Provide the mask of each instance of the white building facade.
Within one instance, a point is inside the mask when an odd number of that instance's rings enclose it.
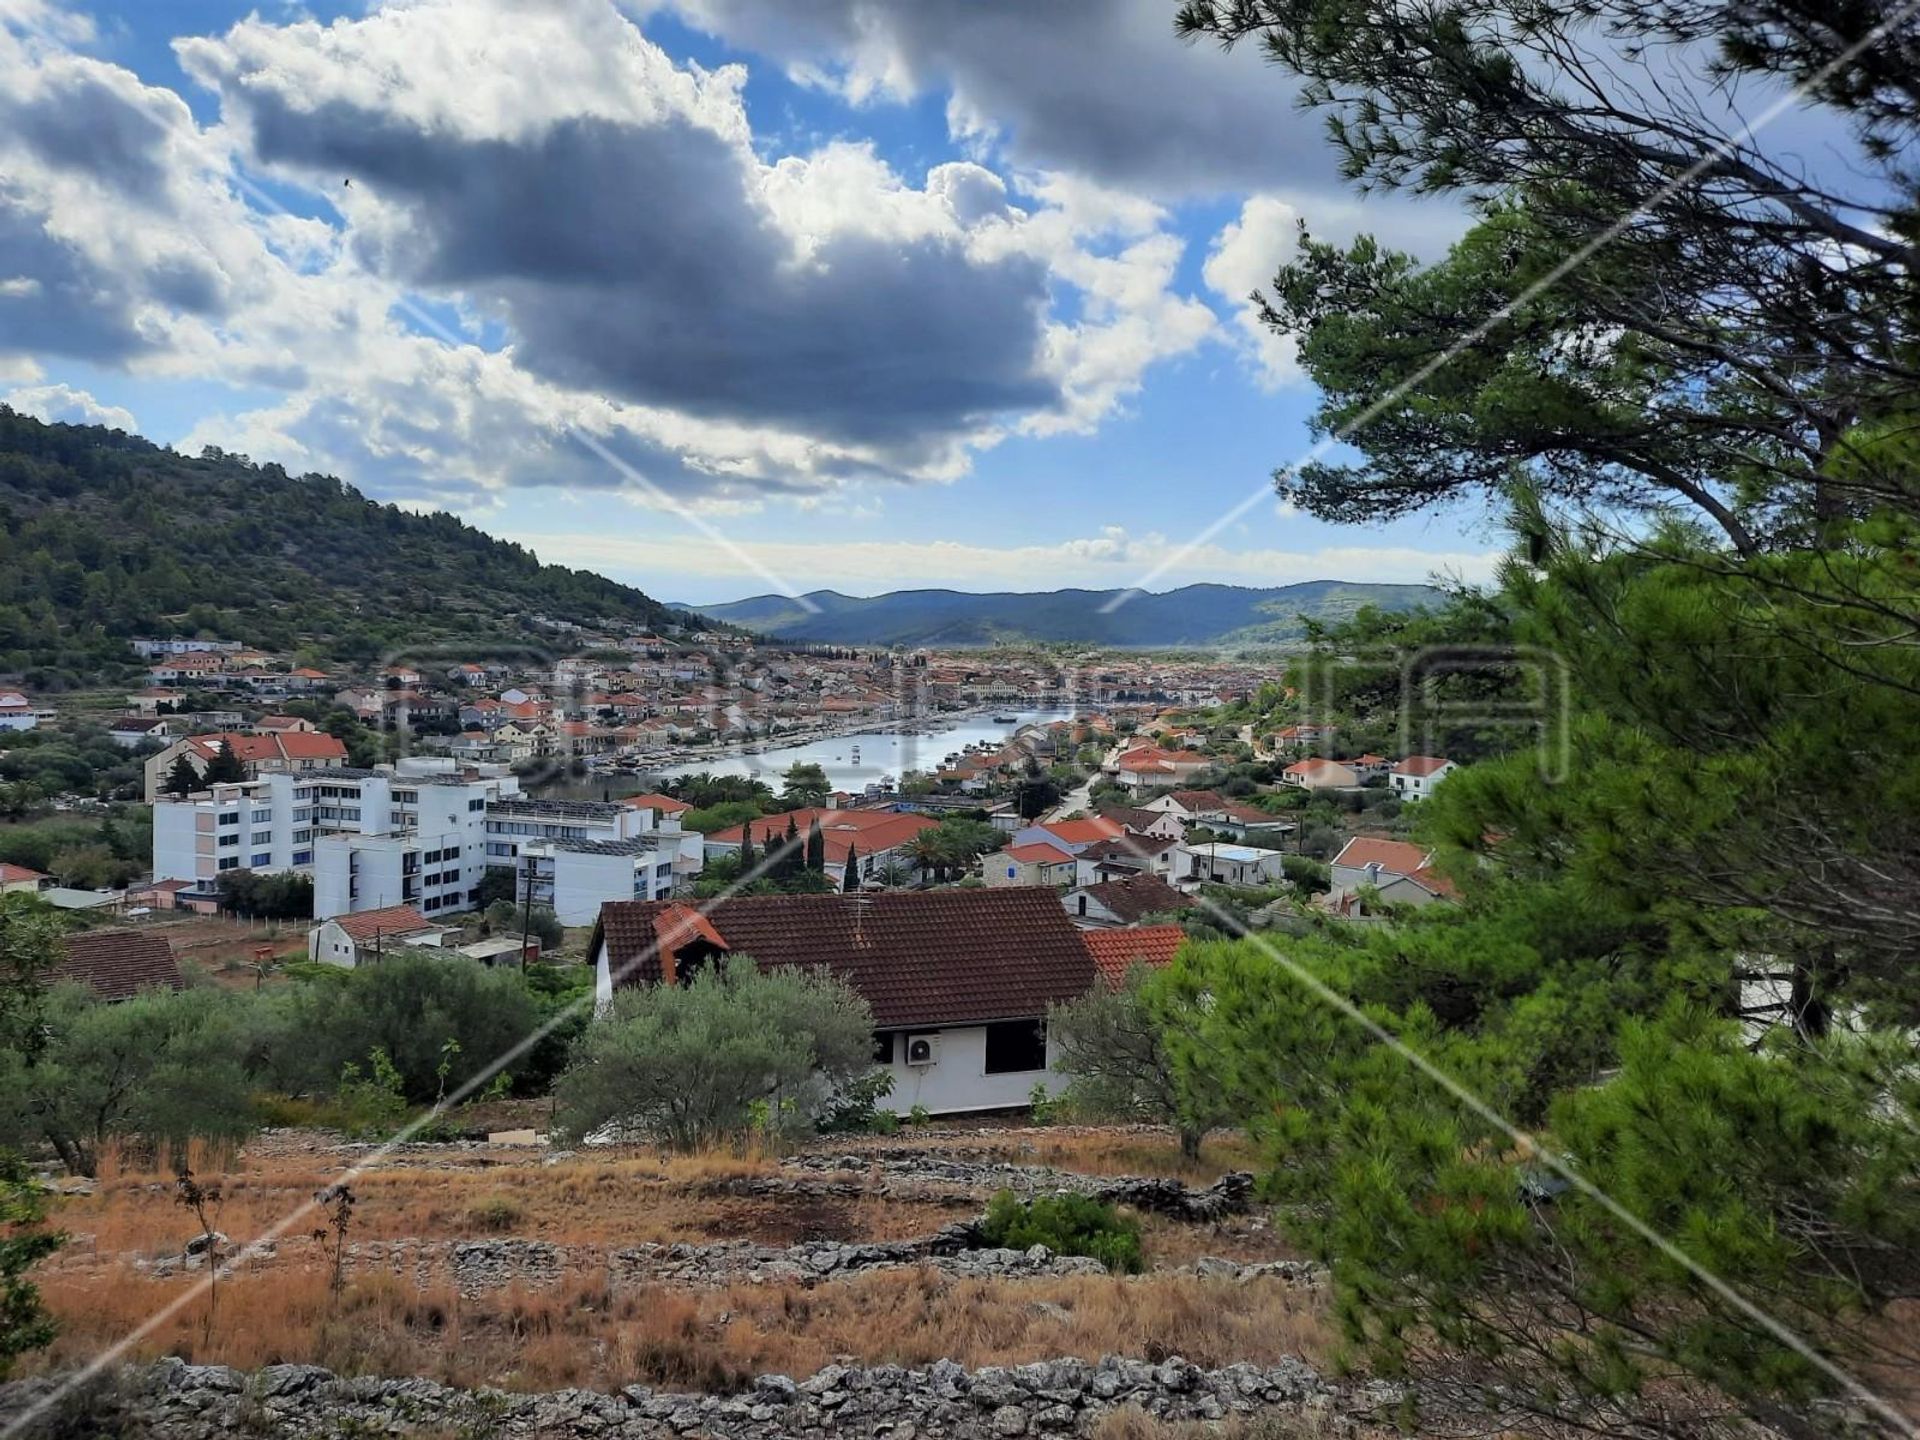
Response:
[[[516,895],[524,895],[530,867],[535,904],[552,904],[563,924],[591,924],[604,901],[663,898],[701,869],[700,835],[681,832],[678,818],[642,808],[589,802],[536,800],[522,795],[517,778],[500,767],[461,767],[421,756],[376,770],[326,769],[215,786],[186,797],[155,797],[153,863],[156,880],[179,879],[210,889],[229,870],[312,873],[316,919],[408,904],[430,919],[474,908],[488,868],[512,869]]]

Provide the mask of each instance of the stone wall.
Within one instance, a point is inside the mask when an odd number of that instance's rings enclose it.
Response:
[[[1215,1421],[1276,1411],[1314,1418],[1317,1433],[1348,1433],[1387,1420],[1400,1396],[1390,1386],[1338,1386],[1297,1360],[1266,1368],[1243,1364],[1207,1371],[1176,1358],[1157,1364],[1108,1356],[1098,1363],[1064,1360],[969,1371],[947,1360],[926,1368],[830,1366],[802,1382],[781,1375],[762,1375],[748,1392],[732,1395],[667,1393],[636,1386],[614,1394],[577,1390],[531,1395],[459,1390],[421,1379],[341,1378],[317,1367],[282,1365],[251,1374],[167,1360],[55,1400],[56,1380],[38,1379],[0,1387],[0,1430],[34,1417],[21,1435],[117,1434],[127,1440],[204,1440],[246,1434],[346,1437],[454,1433],[472,1440],[591,1436],[609,1440],[663,1440],[687,1434],[724,1440],[815,1440],[828,1436],[885,1436],[893,1440],[1083,1435],[1107,1412],[1127,1406],[1167,1420]]]

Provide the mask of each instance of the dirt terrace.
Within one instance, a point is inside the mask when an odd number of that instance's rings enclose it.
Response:
[[[91,1193],[62,1198],[55,1218],[73,1242],[37,1273],[62,1335],[31,1363],[44,1370],[72,1366],[149,1324],[128,1358],[170,1355],[250,1369],[273,1363],[315,1363],[346,1374],[424,1375],[450,1384],[536,1390],[568,1385],[739,1388],[761,1373],[807,1374],[830,1362],[921,1366],[946,1357],[970,1366],[1116,1354],[1158,1361],[1176,1353],[1201,1365],[1325,1358],[1329,1333],[1319,1290],[1235,1266],[1290,1258],[1258,1213],[1198,1225],[1142,1216],[1148,1274],[1135,1277],[1033,1273],[979,1278],[923,1264],[813,1276],[775,1265],[753,1282],[632,1284],[622,1261],[637,1246],[745,1242],[772,1247],[917,1239],[979,1211],[986,1189],[902,1182],[894,1158],[926,1153],[994,1165],[1049,1166],[1078,1175],[1153,1174],[1203,1183],[1246,1161],[1238,1146],[1211,1147],[1198,1165],[1184,1164],[1170,1135],[1136,1128],[940,1130],[822,1147],[870,1166],[825,1172],[766,1156],[668,1156],[637,1150],[551,1154],[536,1146],[405,1146],[352,1179],[356,1199],[339,1274],[313,1196],[370,1155],[319,1132],[273,1132],[233,1157],[196,1156],[196,1174],[222,1191],[210,1220],[238,1247],[279,1226],[270,1262],[226,1268],[215,1286],[181,1257],[198,1228],[164,1173],[108,1167]],[[561,1267],[472,1293],[431,1267],[357,1262],[401,1250],[441,1252],[464,1240],[536,1242],[565,1256]],[[725,1193],[755,1178],[793,1184],[770,1193]]]

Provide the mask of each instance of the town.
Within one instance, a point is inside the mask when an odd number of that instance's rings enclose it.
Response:
[[[1188,906],[1203,887],[1307,895],[1336,916],[1445,897],[1448,889],[1398,817],[1454,768],[1443,756],[1342,755],[1334,725],[1288,722],[1285,696],[1263,722],[1214,720],[1272,685],[1261,663],[1093,655],[1062,668],[1022,654],[820,654],[739,644],[701,631],[673,643],[653,634],[581,636],[579,652],[535,665],[472,660],[437,666],[393,663],[366,677],[330,674],[225,639],[135,638],[150,684],[127,695],[124,715],[69,722],[23,694],[0,695],[10,732],[102,729],[140,770],[139,798],[151,809],[151,869],[121,885],[90,888],[14,863],[10,888],[35,887],[57,906],[148,922],[170,913],[254,913],[264,876],[297,883],[314,923],[377,912],[424,934],[503,901],[548,913],[563,927],[591,927],[605,902],[696,897],[712,861],[735,877],[744,854],[818,840],[817,883],[836,892],[962,884],[1055,887],[1076,919],[1092,924]],[[863,778],[859,739],[886,731],[914,738],[928,768]],[[844,789],[803,760],[797,781],[780,754],[824,736],[839,737],[856,764]],[[658,772],[729,759],[752,770],[739,801],[706,805],[704,772],[664,779]],[[983,720],[1003,733],[933,756],[962,719]],[[85,792],[42,797],[43,806],[100,804]],[[298,899],[273,918],[300,919]],[[970,825],[958,849],[942,844]]]
[[[0,0],[0,1440],[1912,1440],[1920,1415],[1920,6],[1887,0],[298,0]]]

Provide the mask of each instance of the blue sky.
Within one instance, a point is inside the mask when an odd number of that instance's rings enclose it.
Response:
[[[1282,346],[1251,323],[1242,297],[1286,256],[1297,217],[1334,236],[1366,229],[1430,255],[1460,226],[1451,209],[1355,200],[1335,179],[1316,119],[1296,112],[1282,79],[1250,57],[1189,49],[1172,36],[1170,0],[1064,0],[1041,25],[1021,0],[408,0],[408,4],[0,0],[0,307],[0,399],[56,419],[102,418],[186,449],[212,443],[299,471],[334,472],[382,500],[450,509],[557,562],[591,566],[672,600],[717,601],[772,589],[1008,588],[1484,576],[1501,539],[1477,512],[1354,529],[1281,512],[1267,474],[1306,450],[1313,398]]]

